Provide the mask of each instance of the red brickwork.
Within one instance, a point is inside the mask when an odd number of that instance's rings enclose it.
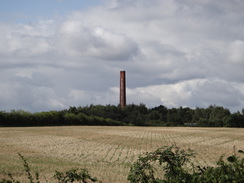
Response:
[[[120,71],[120,105],[123,109],[125,107],[126,103],[126,80],[125,71]]]

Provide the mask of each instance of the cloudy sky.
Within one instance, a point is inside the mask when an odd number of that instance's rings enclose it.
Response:
[[[83,106],[93,104],[119,104],[119,70],[125,70],[127,79],[127,103],[144,103],[148,107],[163,105],[167,107],[207,107],[211,105],[219,105],[227,108],[234,112],[244,107],[244,1],[239,0],[100,0],[0,0],[0,110],[22,109],[33,112],[64,109],[70,106]]]

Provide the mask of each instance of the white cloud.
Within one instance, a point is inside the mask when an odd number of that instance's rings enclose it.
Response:
[[[51,47],[49,40],[50,36],[54,35],[52,34],[53,30],[49,30],[50,26],[51,28],[52,21],[41,21],[34,25],[26,25],[22,24],[16,25],[7,25],[1,24],[0,27],[0,33],[1,31],[0,40],[1,38],[0,47],[0,51],[1,55],[9,56],[9,57],[13,58],[14,55],[16,58],[23,57],[29,57],[38,55],[45,54],[49,51],[50,51]]]
[[[171,107],[181,107],[179,106],[188,107],[207,107],[211,104],[214,104],[222,106],[228,106],[237,109],[241,107],[244,103],[244,95],[238,88],[234,87],[234,83],[227,83],[226,81],[215,78],[209,78],[207,79],[197,79],[186,81],[178,82],[180,83],[170,84],[156,85],[138,88],[132,89],[128,89],[128,97],[131,102],[140,103],[146,103],[150,107],[162,104]]]

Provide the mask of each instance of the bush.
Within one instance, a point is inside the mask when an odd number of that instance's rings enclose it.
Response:
[[[225,183],[229,182],[234,183],[243,183],[244,181],[244,158],[240,158],[235,154],[231,156],[230,156],[224,161],[222,155],[220,158],[217,162],[217,166],[215,167],[206,167],[208,168],[202,167],[198,167],[199,174],[194,173],[196,174],[192,177],[195,179],[194,182],[211,182]],[[244,154],[243,151],[239,150],[238,153]]]
[[[88,183],[88,179],[89,180],[96,183],[97,179],[96,177],[91,177],[87,169],[73,169],[69,170],[64,173],[56,171],[54,178],[58,180],[58,183],[72,183],[76,181],[83,183]]]
[[[129,174],[127,178],[132,183],[244,183],[244,158],[240,158],[235,154],[227,158],[227,162],[223,160],[223,155],[218,161],[216,167],[204,167],[196,166],[192,163],[192,169],[186,168],[186,163],[190,162],[190,158],[195,154],[190,149],[184,150],[180,150],[178,147],[173,146],[169,147],[164,147],[159,149],[154,152],[147,153],[139,158],[133,165],[130,170]],[[164,172],[163,179],[160,179],[155,176],[155,163],[159,163],[159,164]],[[243,151],[238,151],[238,152],[243,154]]]
[[[169,182],[189,182],[190,178],[190,174],[185,170],[183,169],[183,165],[185,165],[188,161],[189,163],[189,158],[194,154],[192,150],[188,149],[189,150],[181,150],[177,147],[172,146],[170,147],[165,147],[158,149],[154,152],[147,153],[139,158],[133,165],[130,170],[128,177],[128,180],[132,183],[146,183]],[[155,170],[154,166],[153,166],[155,162],[160,164],[158,165],[165,165],[161,167],[165,172],[164,176],[165,180],[159,180],[161,179],[155,177]]]

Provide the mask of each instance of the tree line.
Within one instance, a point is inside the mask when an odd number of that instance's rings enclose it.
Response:
[[[187,126],[210,127],[244,127],[244,108],[241,113],[240,111],[231,114],[230,110],[221,106],[212,105],[206,108],[198,108],[192,109],[188,107],[168,108],[162,105],[152,108],[148,108],[143,104],[135,105],[137,104],[130,104],[122,108],[118,105],[93,105],[82,107],[70,107],[68,109],[57,111],[52,111],[32,113],[21,110],[13,110],[9,112],[4,111],[0,111],[0,126],[4,127],[21,126],[46,126],[81,125],[98,125],[115,126],[122,125],[145,126]]]

